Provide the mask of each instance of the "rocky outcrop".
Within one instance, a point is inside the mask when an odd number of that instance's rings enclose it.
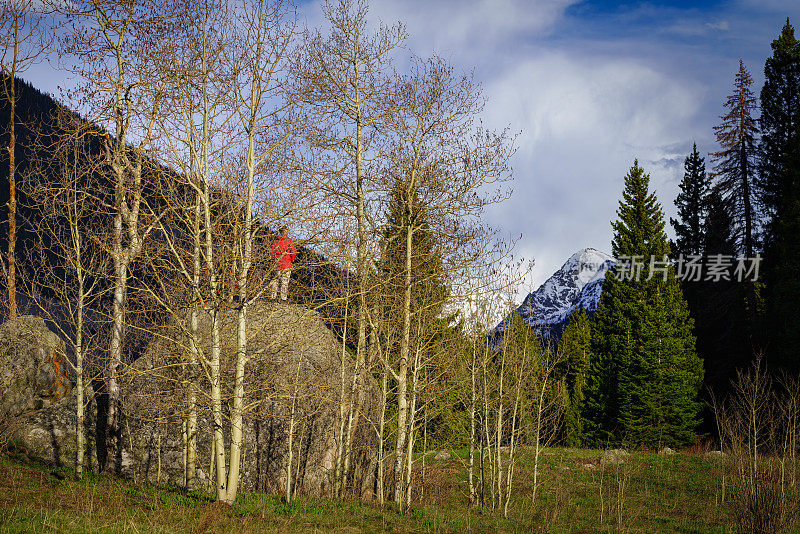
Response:
[[[601,465],[616,465],[624,463],[630,455],[626,450],[622,449],[612,449],[604,451],[601,457],[600,461]]]
[[[293,402],[296,424],[293,439],[293,478],[298,482],[297,494],[324,495],[330,488],[339,441],[337,420],[343,378],[348,391],[351,383],[352,358],[326,326],[317,312],[295,305],[260,301],[249,308],[247,362],[245,369],[245,395],[247,410],[244,423],[245,443],[241,482],[243,489],[284,493],[289,421]],[[190,372],[186,365],[189,341],[172,322],[129,369],[123,381],[126,447],[133,452],[132,458],[122,458],[123,471],[139,479],[181,484],[184,479],[184,441],[183,432]],[[367,494],[371,491],[373,467],[369,451],[374,449],[375,433],[370,423],[375,421],[379,389],[373,384],[361,388],[359,394],[364,408],[357,419],[354,440],[354,483],[356,491]],[[211,472],[212,430],[210,391],[203,370],[198,368],[194,382],[198,385],[198,462],[196,473],[199,482],[207,481]],[[235,311],[221,315],[222,392],[225,413],[224,432],[229,443],[229,407],[232,396],[234,362],[236,349]],[[211,322],[208,314],[200,314],[200,346],[205,355],[209,355]],[[342,357],[346,373],[342,377]]]
[[[15,417],[51,406],[66,397],[69,392],[69,384],[64,375],[65,357],[64,343],[46,327],[45,322],[41,318],[29,316],[22,316],[0,325],[0,412],[9,417]]]
[[[74,466],[76,445],[76,398],[69,377],[64,342],[47,328],[43,319],[30,316],[21,316],[0,325],[0,437],[5,436],[9,446],[33,460],[61,466]],[[92,403],[87,411],[87,430],[94,427],[94,411]],[[86,458],[91,462],[94,458],[90,456]]]

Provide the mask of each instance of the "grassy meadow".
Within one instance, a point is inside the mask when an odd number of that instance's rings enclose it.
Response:
[[[74,481],[70,470],[28,465],[10,457],[0,461],[0,532],[395,532],[732,532],[729,494],[724,482],[722,459],[689,450],[673,455],[634,451],[617,465],[600,461],[604,451],[552,448],[544,450],[540,458],[540,489],[532,505],[533,452],[522,449],[514,478],[514,495],[507,518],[493,509],[490,499],[484,506],[469,509],[465,451],[456,451],[448,461],[426,457],[424,492],[415,495],[413,508],[401,513],[392,504],[380,508],[377,503],[300,497],[289,503],[279,496],[243,492],[232,507],[214,504],[210,495],[200,491],[188,495],[178,487],[137,485],[132,481],[91,474],[81,481]],[[422,471],[416,470],[417,488],[422,488]]]

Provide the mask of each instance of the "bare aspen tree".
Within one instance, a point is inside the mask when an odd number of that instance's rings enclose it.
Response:
[[[340,388],[338,418],[338,434],[335,435],[338,442],[336,453],[334,469],[334,496],[340,496],[343,489],[343,467],[345,451],[344,450],[346,445],[344,439],[347,416],[347,403],[348,395],[352,397],[352,388],[348,393],[346,380],[347,372],[347,364],[348,360],[347,355],[346,343],[342,343],[342,349],[340,365]],[[348,264],[345,262],[345,280],[344,284],[345,294],[345,299],[342,335],[342,339],[346,341],[348,333],[347,327],[349,315],[348,316],[350,302],[349,295],[351,294],[350,283],[350,273]],[[379,431],[379,439],[383,436]]]
[[[161,309],[168,310],[187,338],[186,355],[186,482],[188,488],[194,485],[197,456],[197,401],[202,393],[198,383],[201,368],[209,383],[213,422],[212,463],[215,469],[212,475],[218,500],[225,500],[227,476],[223,433],[220,330],[219,320],[224,296],[220,294],[218,259],[219,241],[216,216],[222,205],[215,188],[222,180],[226,152],[230,147],[233,106],[228,93],[233,77],[223,55],[225,47],[230,46],[231,30],[223,3],[200,1],[186,4],[170,46],[159,60],[158,66],[167,82],[169,98],[163,98],[159,121],[160,156],[181,172],[182,180],[171,183],[167,195],[171,224],[176,225],[191,242],[184,244],[174,238],[173,230],[161,227],[169,252],[169,267],[155,270],[178,275],[189,296],[188,314],[183,313],[181,302],[160,301]],[[202,348],[198,328],[202,315],[208,315],[210,322],[210,347]],[[157,300],[162,295],[157,293],[152,296]]]
[[[151,290],[150,294],[173,317],[187,338],[186,461],[186,483],[193,486],[196,459],[197,403],[201,391],[197,383],[198,371],[202,370],[208,382],[212,419],[212,473],[217,501],[226,501],[228,476],[223,429],[222,356],[220,320],[225,298],[220,281],[220,257],[217,214],[223,206],[216,187],[223,182],[226,153],[231,150],[233,102],[228,93],[233,77],[224,55],[225,47],[230,45],[232,31],[225,6],[219,2],[201,0],[187,4],[170,47],[160,59],[158,66],[167,83],[169,98],[162,99],[159,128],[160,152],[165,160],[181,171],[183,183],[173,183],[168,202],[171,222],[183,231],[179,235],[162,226],[162,234],[169,250],[168,258],[172,269],[162,269],[170,275],[176,273],[189,294],[188,321],[180,303],[160,299],[161,294]],[[208,317],[210,343],[204,349],[201,345],[199,328],[201,314]],[[189,248],[174,238],[182,234],[189,236]],[[184,209],[187,200],[190,210]]]
[[[165,74],[170,74],[170,98],[164,100],[161,124],[163,151],[185,178],[172,193],[173,214],[185,235],[190,236],[192,253],[165,228],[164,233],[172,262],[191,296],[188,316],[169,302],[161,303],[181,325],[191,343],[187,347],[187,366],[194,370],[188,384],[187,411],[187,473],[193,474],[196,455],[196,433],[197,371],[202,369],[209,382],[213,421],[213,462],[217,500],[232,504],[238,492],[244,446],[245,367],[249,361],[247,324],[249,305],[263,297],[268,281],[263,274],[253,277],[254,256],[257,234],[301,205],[305,193],[293,190],[292,177],[287,178],[281,157],[293,129],[297,128],[296,110],[283,99],[281,69],[293,34],[294,20],[285,4],[253,0],[228,10],[223,3],[196,2],[188,5],[182,23],[182,34],[161,66]],[[236,309],[236,340],[233,383],[223,384],[220,314],[229,307]],[[230,401],[230,451],[226,460],[223,426],[224,390],[232,390]],[[210,315],[210,346],[204,351],[199,345],[198,318],[201,313]],[[180,191],[190,192],[192,210],[183,210]]]
[[[305,130],[316,161],[313,165],[304,164],[304,170],[320,193],[338,201],[348,215],[354,218],[356,227],[355,259],[358,295],[355,376],[359,381],[365,365],[367,323],[368,243],[369,238],[368,203],[372,188],[368,165],[381,153],[375,131],[391,110],[390,82],[389,78],[390,54],[406,38],[403,26],[381,27],[375,34],[367,30],[367,4],[362,0],[328,0],[323,5],[323,12],[331,32],[326,38],[319,32],[311,34],[303,45],[304,51],[294,69],[297,82],[297,93],[306,105],[311,121],[318,126]],[[342,441],[345,451],[343,463],[349,464],[351,432],[358,412],[358,399],[349,399],[347,433]],[[356,394],[360,394],[361,388],[355,387]],[[347,476],[343,468],[340,476]]]
[[[482,413],[484,401],[481,370],[490,351],[491,333],[495,325],[493,307],[495,301],[491,297],[493,292],[492,283],[498,281],[496,269],[489,265],[476,268],[472,273],[471,284],[471,294],[465,295],[460,306],[465,313],[465,334],[468,339],[466,345],[459,353],[462,357],[462,362],[458,370],[460,379],[467,386],[461,390],[462,402],[467,406],[469,425],[468,482],[470,507],[478,504],[479,490],[482,502],[484,497],[483,485],[485,481],[484,472],[484,418]]]
[[[471,285],[471,294],[465,296],[462,306],[466,313],[465,333],[468,337],[468,345],[461,353],[463,358],[462,373],[464,383],[468,385],[461,400],[468,408],[469,434],[468,477],[470,506],[476,506],[478,497],[478,489],[483,480],[478,475],[483,472],[483,450],[481,406],[481,369],[489,351],[490,336],[492,329],[497,325],[493,322],[495,301],[490,296],[501,288],[491,287],[498,282],[496,269],[490,264],[478,267],[472,272]],[[476,455],[478,455],[478,467],[479,473],[476,473]]]
[[[71,25],[72,31],[64,42],[63,52],[76,58],[78,63],[74,71],[85,83],[77,94],[83,103],[89,120],[108,130],[109,134],[103,138],[104,163],[114,195],[104,206],[111,213],[112,227],[108,250],[113,262],[111,279],[113,288],[108,364],[105,383],[108,405],[105,470],[118,471],[121,462],[120,396],[118,373],[122,363],[126,326],[126,302],[132,265],[139,256],[148,237],[157,226],[157,220],[143,220],[143,209],[146,203],[145,166],[152,139],[163,82],[154,78],[155,71],[152,67],[152,53],[167,30],[167,22],[172,12],[171,4],[141,0],[122,4],[113,0],[85,0],[60,6],[75,23]]]
[[[471,325],[470,335],[471,339],[469,357],[469,379],[470,383],[469,394],[469,420],[470,424],[469,439],[468,474],[469,496],[470,508],[476,504],[475,461],[477,430],[477,414],[478,386],[477,382],[478,374],[479,347],[482,343],[479,344],[478,337],[483,331],[488,330],[481,323],[479,310],[474,310],[469,318]]]
[[[504,517],[508,517],[508,511],[512,496],[512,487],[515,464],[515,456],[520,432],[524,430],[522,413],[532,414],[529,432],[532,436],[534,451],[534,485],[532,496],[533,501],[537,493],[539,460],[542,447],[547,445],[555,434],[558,419],[561,412],[558,398],[552,396],[555,369],[558,362],[558,354],[542,348],[537,333],[526,324],[518,313],[514,311],[504,335],[503,351],[508,353],[512,374],[514,391],[511,400],[512,407],[511,412],[510,431],[508,435],[508,455],[504,486],[500,490],[500,500]]]
[[[484,297],[474,295],[475,300],[470,319],[471,327],[468,333],[471,339],[469,355],[469,398],[468,402],[470,427],[468,468],[469,498],[470,506],[477,505],[477,487],[475,469],[476,452],[480,452],[480,470],[481,476],[478,480],[483,488],[484,479],[483,474],[483,445],[482,433],[479,427],[480,371],[488,353],[488,334],[494,325],[490,324],[491,318],[491,303]]]
[[[370,345],[376,359],[379,363],[380,369],[381,391],[381,402],[376,431],[378,440],[377,463],[378,470],[377,475],[377,498],[382,507],[385,503],[385,496],[386,484],[385,480],[386,468],[385,463],[386,419],[387,399],[389,391],[389,380],[391,373],[388,351],[388,346],[385,347],[383,340],[396,338],[396,322],[392,320],[386,320],[380,312],[384,306],[381,300],[386,295],[380,294],[378,300],[368,314],[371,341]]]
[[[14,319],[17,314],[16,283],[16,171],[16,154],[17,150],[16,133],[16,108],[17,104],[16,85],[17,76],[39,60],[47,51],[53,40],[52,19],[41,11],[44,5],[30,0],[4,0],[0,5],[0,72],[3,78],[2,89],[2,96],[9,106],[8,141],[8,180],[9,184],[7,252],[4,268],[6,277],[8,319]]]
[[[792,489],[797,483],[798,464],[797,459],[797,452],[800,448],[799,436],[800,430],[800,377],[784,373],[777,378],[781,388],[780,405],[783,426],[782,465],[788,464],[789,470],[789,479],[788,484]]]
[[[471,504],[487,504],[487,490],[495,508],[497,497],[497,454],[496,425],[493,418],[497,410],[498,370],[502,355],[499,351],[506,345],[505,333],[508,321],[502,318],[510,316],[509,300],[506,295],[512,287],[517,287],[526,271],[522,260],[516,263],[509,261],[510,248],[508,243],[505,247],[492,249],[487,247],[486,255],[493,259],[476,266],[467,286],[463,287],[464,294],[461,308],[467,312],[466,333],[469,337],[468,346],[462,350],[463,361],[459,369],[462,382],[468,386],[462,390],[462,402],[468,407],[470,452],[468,474],[468,482],[470,486]],[[519,421],[514,434],[518,436],[522,431],[522,414],[527,408],[527,389],[520,391]],[[506,471],[510,468],[507,462]]]
[[[292,476],[293,454],[293,444],[295,431],[297,406],[299,384],[302,365],[302,358],[298,357],[296,371],[291,386],[289,417],[287,443],[286,470],[285,475],[286,479],[285,496],[287,502],[292,501]]]
[[[503,465],[502,461],[503,453],[502,443],[503,445],[505,406],[506,397],[504,389],[506,374],[506,367],[507,361],[510,355],[509,346],[509,335],[503,337],[503,344],[499,352],[499,368],[497,371],[497,392],[495,412],[495,427],[494,431],[495,451],[495,456],[493,464],[496,478],[492,486],[496,492],[497,506],[502,508],[504,491],[503,484]],[[509,316],[507,331],[511,331]],[[494,506],[495,499],[494,495],[492,501]]]
[[[487,349],[483,353],[483,357],[481,360],[481,391],[483,414],[481,442],[481,485],[482,489],[481,496],[482,504],[486,505],[486,493],[489,489],[492,510],[496,507],[494,482],[495,463],[492,453],[492,444],[490,423],[491,397],[491,375],[488,369],[490,362],[492,351]],[[489,484],[487,487],[487,478]]]
[[[476,217],[486,205],[504,198],[504,192],[483,197],[482,191],[491,184],[507,179],[509,158],[513,151],[512,145],[505,132],[498,134],[477,129],[473,122],[483,108],[480,92],[469,77],[456,75],[453,70],[444,60],[435,57],[427,61],[415,60],[409,75],[397,77],[395,93],[398,99],[398,111],[386,117],[387,127],[392,133],[391,166],[399,172],[386,174],[399,184],[399,200],[404,204],[401,226],[403,261],[401,317],[402,324],[397,361],[392,373],[397,383],[397,438],[395,450],[395,473],[403,473],[403,452],[408,436],[408,377],[412,316],[422,310],[412,310],[411,303],[415,282],[412,270],[415,244],[415,234],[425,231],[430,233],[436,245],[436,254],[441,257],[442,265],[436,273],[425,273],[422,283],[430,283],[432,278],[443,276],[454,280],[481,259],[467,252],[477,242],[488,238],[482,226],[475,224]],[[402,505],[403,479],[396,475],[394,500],[397,504]],[[443,301],[434,299],[423,306],[441,307]]]
[[[533,435],[534,455],[534,477],[531,498],[532,506],[535,502],[540,483],[539,476],[539,469],[542,450],[551,445],[557,434],[558,427],[561,423],[564,407],[562,399],[556,395],[552,395],[555,385],[555,373],[563,357],[561,353],[548,348],[534,353],[533,367],[529,388],[533,403],[532,408],[533,418],[530,431]]]
[[[794,453],[788,450],[786,438],[797,431],[796,408],[798,389],[796,377],[780,377],[778,389],[773,377],[764,366],[759,354],[748,368],[738,370],[735,378],[731,380],[731,392],[724,402],[713,404],[720,435],[721,449],[725,451],[724,474],[730,482],[731,497],[729,504],[732,519],[739,530],[750,532],[783,532],[794,523],[800,512],[797,507],[795,493],[787,482],[786,471],[787,464],[796,470],[793,460]]]
[[[416,428],[415,424],[417,411],[418,387],[418,383],[420,375],[422,348],[418,342],[416,349],[412,366],[411,379],[411,391],[409,407],[409,420],[407,434],[406,470],[405,475],[405,506],[407,507],[411,505],[412,487],[413,453]],[[418,336],[421,336],[420,329],[418,329]]]
[[[90,400],[85,397],[86,384],[94,377],[85,375],[86,364],[97,351],[104,322],[93,312],[106,292],[102,283],[107,267],[107,258],[98,244],[98,219],[95,209],[96,199],[92,191],[94,167],[88,148],[100,133],[63,108],[52,120],[54,129],[57,133],[55,139],[44,138],[36,144],[40,152],[50,155],[46,161],[33,161],[23,185],[28,195],[40,205],[42,217],[34,222],[36,231],[42,238],[30,259],[39,266],[31,279],[23,281],[26,293],[36,306],[39,312],[58,332],[73,352],[74,364],[69,360],[75,373],[76,411],[76,478],[81,480],[86,461],[85,408]],[[55,298],[43,298],[43,289]]]
[[[556,371],[562,360],[562,354],[541,345],[540,334],[525,323],[511,298],[502,294],[522,279],[522,275],[530,271],[532,264],[521,260],[515,264],[506,264],[502,270],[507,280],[514,280],[515,284],[500,284],[494,301],[495,309],[505,310],[504,319],[492,333],[480,360],[480,390],[479,399],[482,406],[481,472],[482,498],[486,489],[490,491],[492,508],[502,510],[503,516],[508,516],[513,494],[513,481],[516,468],[517,452],[520,443],[529,443],[533,449],[533,490],[530,498],[534,504],[540,483],[539,470],[541,451],[552,443],[557,435],[563,412],[563,399],[557,394]],[[488,478],[490,487],[485,489],[482,484]],[[484,317],[495,315],[484,311]],[[487,310],[491,307],[485,304],[482,310]]]
[[[533,357],[530,353],[536,351],[530,345],[536,342],[536,336],[523,322],[513,305],[503,323],[502,343],[500,344],[498,357],[500,364],[497,373],[497,398],[496,403],[495,454],[496,487],[498,508],[502,509],[504,517],[507,517],[509,503],[511,498],[512,482],[514,466],[514,456],[518,426],[518,416],[521,402],[522,386],[527,370],[527,359]],[[503,453],[506,452],[507,462],[503,465]],[[504,419],[510,415],[510,422]],[[510,425],[510,432],[505,431]],[[509,295],[506,300],[512,301]],[[513,393],[509,391],[513,386]]]
[[[243,187],[233,188],[241,204],[243,222],[236,232],[238,259],[236,263],[237,311],[237,341],[235,382],[231,413],[231,431],[230,464],[226,502],[233,503],[237,492],[244,437],[242,431],[244,403],[244,376],[247,359],[247,310],[252,300],[261,296],[259,292],[249,292],[255,234],[262,223],[276,221],[281,213],[290,213],[303,196],[299,191],[290,193],[286,199],[275,198],[280,192],[280,181],[286,169],[279,160],[282,148],[299,124],[291,104],[277,101],[284,93],[278,93],[279,83],[278,76],[284,65],[286,53],[293,37],[294,20],[287,21],[286,6],[281,2],[268,3],[264,0],[245,0],[237,10],[239,37],[233,63],[242,67],[234,78],[234,90],[239,126],[246,140],[245,175]],[[291,483],[291,440],[294,430],[290,427],[287,476],[287,500]],[[259,221],[253,221],[257,193],[271,195],[260,200]],[[266,173],[272,180],[259,184],[255,182]],[[292,400],[292,426],[294,422],[294,400]],[[288,204],[279,206],[280,200],[286,200]]]
[[[423,453],[427,448],[428,414],[431,406],[435,406],[447,389],[446,378],[453,374],[453,353],[460,349],[460,334],[451,322],[452,316],[439,316],[445,312],[437,313],[435,317],[425,312],[428,307],[440,312],[445,294],[439,287],[440,291],[432,290],[424,295],[417,307],[418,311],[415,315],[413,361],[410,368],[409,409],[409,420],[405,464],[405,506],[411,507],[413,491],[414,451],[419,432],[422,431]],[[425,485],[425,453],[415,461],[422,464],[418,469],[420,486],[416,489],[421,499],[424,495]]]

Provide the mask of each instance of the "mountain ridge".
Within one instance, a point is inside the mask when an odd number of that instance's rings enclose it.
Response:
[[[521,315],[526,325],[535,330],[544,338],[558,340],[572,313],[581,307],[591,314],[595,311],[599,302],[606,274],[616,263],[616,259],[608,254],[591,247],[587,247],[576,252],[552,275],[534,291],[529,293],[515,312]],[[493,336],[502,335],[507,321],[504,320],[494,328]]]

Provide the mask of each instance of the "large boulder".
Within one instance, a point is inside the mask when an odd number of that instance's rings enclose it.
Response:
[[[53,405],[66,396],[70,389],[64,373],[65,355],[64,343],[47,328],[43,319],[31,316],[20,316],[0,325],[0,412],[9,417],[15,417]]]
[[[31,316],[19,316],[0,325],[0,439],[15,450],[34,460],[54,465],[73,467],[75,462],[77,417],[76,412],[76,396],[69,378],[69,364],[66,358],[64,341],[48,329],[43,319]],[[90,403],[87,410],[86,431],[94,426],[94,404]],[[91,437],[87,461],[96,464]],[[91,391],[89,387],[87,398],[91,399]]]
[[[353,358],[326,326],[319,313],[299,306],[272,302],[257,302],[249,307],[247,328],[248,344],[245,372],[245,442],[241,479],[242,489],[251,491],[284,492],[290,417],[294,406],[294,421],[292,472],[299,494],[324,495],[330,491],[339,439],[338,417],[342,391],[349,392],[352,379]],[[128,368],[122,383],[125,420],[123,441],[132,458],[122,458],[123,471],[140,480],[182,484],[184,479],[184,425],[189,384],[195,383],[198,418],[196,475],[201,484],[210,479],[213,423],[207,366],[188,366],[191,342],[185,334],[186,321],[171,321],[151,342],[144,355]],[[374,468],[371,452],[375,442],[374,425],[380,390],[364,377],[358,393],[362,408],[355,422],[352,481],[354,490],[364,495],[371,491]],[[229,448],[230,427],[229,412],[233,390],[236,347],[236,311],[232,310],[219,316],[225,442]],[[211,356],[211,317],[206,313],[199,313],[199,345],[205,358]]]

